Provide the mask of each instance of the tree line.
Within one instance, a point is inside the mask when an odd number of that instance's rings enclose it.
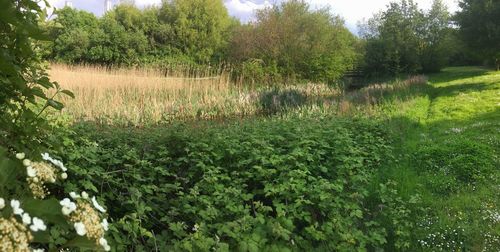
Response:
[[[441,0],[434,0],[431,10],[423,11],[411,0],[394,1],[385,9],[359,25],[360,35],[356,36],[347,29],[342,18],[333,14],[329,8],[313,9],[303,0],[290,0],[256,12],[254,21],[244,24],[229,16],[222,0],[164,0],[160,5],[141,9],[129,4],[122,4],[98,18],[91,13],[66,7],[56,11],[55,17],[43,23],[51,39],[45,44],[44,57],[50,60],[73,64],[123,65],[128,66],[145,65],[192,64],[201,65],[231,63],[241,74],[250,76],[258,81],[271,80],[275,82],[292,78],[301,80],[331,82],[339,79],[348,71],[359,68],[368,76],[389,76],[404,74],[435,72],[448,65],[457,65],[485,63],[498,66],[500,55],[500,0],[460,0],[461,11],[452,16]]]

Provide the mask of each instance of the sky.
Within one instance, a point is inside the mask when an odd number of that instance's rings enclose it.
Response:
[[[356,26],[359,21],[370,18],[375,13],[385,8],[392,0],[306,0],[312,8],[330,7],[332,13],[339,15],[344,19],[348,28],[353,32],[357,32]],[[254,10],[261,9],[272,5],[272,4],[284,0],[223,0],[228,9],[229,14],[238,18],[244,22],[252,21]],[[86,10],[94,13],[99,16],[103,14],[104,10],[104,0],[71,0],[75,8]],[[137,6],[142,7],[161,3],[161,0],[134,0]],[[443,0],[449,8],[450,12],[455,12],[458,8],[458,0]],[[421,8],[426,9],[430,8],[433,0],[414,0]],[[50,5],[59,8],[63,7],[66,0],[49,0]],[[113,4],[117,4],[121,0],[112,0]]]

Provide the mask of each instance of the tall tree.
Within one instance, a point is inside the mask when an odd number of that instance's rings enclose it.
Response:
[[[441,0],[434,0],[431,9],[427,12],[418,8],[417,4],[410,0],[401,0],[398,2],[392,2],[385,11],[377,14],[365,23],[360,25],[361,35],[366,42],[365,53],[365,61],[364,68],[369,74],[376,75],[396,75],[400,73],[437,72],[447,64],[450,53],[450,48],[453,48],[452,39],[453,32],[450,26],[450,16],[446,6]]]
[[[458,3],[461,9],[456,15],[456,21],[460,28],[460,33],[462,38],[471,49],[481,54],[484,59],[492,61],[496,66],[497,70],[500,70],[500,0],[462,0]]]
[[[391,2],[387,9],[370,20],[363,30],[371,34],[363,34],[367,40],[365,70],[373,74],[388,74],[393,75],[401,73],[414,73],[422,70],[420,63],[419,56],[422,46],[422,39],[420,35],[423,28],[424,16],[423,12],[419,10],[417,4],[410,0],[402,0],[399,2]]]
[[[163,0],[160,12],[160,21],[171,24],[173,35],[172,45],[177,48],[187,55],[192,57],[199,62],[207,62],[211,60],[212,56],[224,47],[225,43],[225,34],[231,22],[230,18],[222,0]]]
[[[340,17],[332,15],[329,9],[312,10],[305,1],[292,0],[257,12],[257,19],[254,23],[241,27],[233,39],[234,47],[231,54],[233,59],[239,61],[258,59],[263,61],[266,66],[276,66],[280,74],[286,76],[292,76],[315,81],[331,81],[340,77],[347,69],[351,68],[356,56],[353,45],[357,43],[355,37],[348,31]]]
[[[431,9],[425,16],[424,30],[420,31],[424,42],[421,54],[421,61],[423,72],[437,72],[448,63],[449,56],[453,47],[451,39],[452,31],[449,24],[450,22],[450,15],[447,7],[442,0],[434,0]]]
[[[56,12],[57,16],[53,21],[54,25],[49,26],[51,35],[53,37],[52,56],[54,59],[71,63],[77,63],[86,61],[87,54],[86,54],[90,46],[92,37],[100,34],[99,27],[99,21],[96,16],[89,12],[81,11],[71,8],[66,7]]]

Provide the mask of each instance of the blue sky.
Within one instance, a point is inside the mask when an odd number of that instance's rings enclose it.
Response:
[[[375,13],[385,8],[385,6],[391,2],[391,0],[306,0],[314,8],[320,8],[325,6],[329,6],[333,13],[337,14],[344,18],[347,26],[351,31],[356,32],[356,23],[364,18],[369,18]],[[224,0],[225,4],[229,11],[230,15],[237,17],[244,22],[252,21],[254,10],[264,8],[282,0]],[[72,0],[74,7],[92,12],[98,15],[102,15],[104,8],[104,0]],[[162,0],[135,0],[136,5],[140,7],[151,5],[159,4]],[[444,0],[452,13],[458,9],[458,0]],[[422,9],[427,9],[432,5],[432,0],[414,0]],[[63,7],[66,0],[49,0],[50,4],[57,8]],[[118,4],[121,0],[112,0],[113,4]]]

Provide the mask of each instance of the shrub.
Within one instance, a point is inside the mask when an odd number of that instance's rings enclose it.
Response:
[[[100,192],[106,199],[106,204],[122,206],[109,211],[117,228],[113,239],[122,245],[117,249],[151,249],[159,243],[166,250],[240,250],[244,251],[271,250],[345,250],[380,247],[386,242],[386,232],[376,203],[372,209],[367,203],[370,181],[381,162],[389,157],[390,150],[383,131],[376,125],[362,121],[347,121],[330,119],[303,119],[256,121],[215,126],[195,125],[181,125],[168,128],[141,130],[95,128],[87,125],[77,129],[78,135],[87,135],[76,142],[68,143],[63,154],[73,166],[78,166],[79,180],[68,187],[82,187],[94,192]],[[372,201],[381,202],[379,195]],[[397,204],[389,203],[388,208]],[[102,185],[97,188],[91,184]]]
[[[39,57],[38,41],[44,37],[38,26],[39,20],[45,18],[38,2],[30,0],[2,1],[0,3],[0,55],[0,115],[0,251],[38,251],[48,249],[55,251],[68,248],[79,248],[109,251],[111,248],[104,236],[110,224],[103,219],[105,210],[100,206],[95,197],[89,198],[89,194],[72,192],[68,197],[62,190],[63,183],[69,177],[68,170],[61,161],[40,153],[51,145],[59,145],[59,141],[50,142],[46,141],[52,126],[42,113],[50,107],[60,110],[63,105],[55,99],[58,94],[73,96],[70,91],[61,89],[57,83],[50,81]],[[51,90],[53,95],[47,97],[46,90]],[[60,202],[56,197],[65,198]]]

